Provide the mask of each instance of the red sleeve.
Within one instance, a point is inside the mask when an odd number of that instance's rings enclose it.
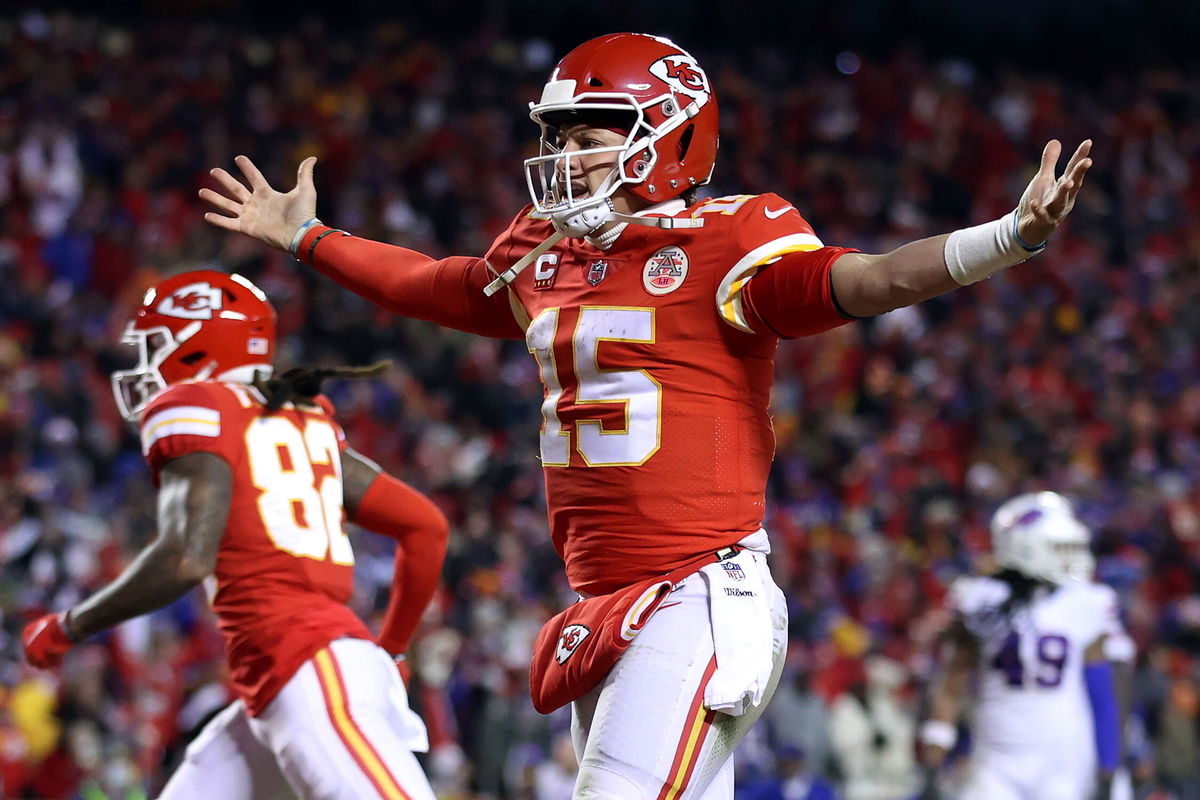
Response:
[[[432,501],[402,482],[382,472],[364,494],[353,521],[367,529],[397,539],[393,584],[388,607],[378,640],[381,646],[390,653],[397,654],[405,651],[424,611],[437,589],[448,542],[448,521]]]
[[[143,453],[150,468],[152,481],[157,487],[160,468],[170,460],[195,452],[208,452],[220,456],[232,467],[236,466],[237,457],[231,444],[233,438],[225,434],[234,423],[230,418],[232,398],[220,384],[201,382],[172,385],[155,397],[142,413],[140,431]]]
[[[743,304],[752,327],[756,321],[780,337],[792,338],[816,334],[844,324],[855,319],[841,311],[833,294],[830,274],[833,263],[843,254],[856,251],[849,248],[823,247],[817,250],[787,253],[763,268],[747,283],[742,292]]]
[[[438,260],[409,249],[355,237],[324,225],[316,225],[305,234],[297,251],[299,258],[344,287],[394,313],[489,337],[520,339],[525,335],[515,316],[506,293],[498,293],[489,299],[482,290],[492,279],[484,258],[452,257]]]
[[[718,311],[729,324],[745,332],[790,337],[814,334],[837,326],[851,319],[842,313],[832,293],[830,270],[833,262],[850,248],[824,247],[809,224],[789,202],[773,193],[758,196],[725,198],[712,202],[730,222],[725,243],[727,268],[717,290]]]

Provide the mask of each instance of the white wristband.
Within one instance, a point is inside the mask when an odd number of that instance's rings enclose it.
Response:
[[[1016,210],[997,220],[969,228],[956,230],[947,237],[944,249],[945,264],[950,275],[959,285],[967,285],[985,279],[996,272],[1023,262],[1046,247],[1044,242],[1032,247],[1027,246],[1020,239],[1016,231]]]
[[[947,721],[930,719],[924,722],[921,726],[919,732],[919,739],[922,744],[940,747],[946,751],[951,751],[957,741],[957,727]]]
[[[313,226],[323,224],[320,220],[314,217],[303,223],[294,235],[289,247],[289,252],[293,258],[298,258],[297,253],[299,246],[305,235]]]

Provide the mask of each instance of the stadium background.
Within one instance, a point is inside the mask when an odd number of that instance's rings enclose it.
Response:
[[[591,35],[630,28],[668,34],[695,53],[714,79],[722,112],[722,150],[711,194],[774,191],[794,200],[825,241],[873,251],[1007,212],[1025,183],[1046,138],[1096,138],[1096,166],[1071,221],[1044,256],[964,292],[780,348],[775,400],[778,455],[769,490],[775,574],[791,600],[791,645],[785,686],[740,755],[739,798],[776,798],[780,776],[824,775],[847,800],[906,798],[915,786],[912,740],[946,587],[957,574],[987,565],[986,515],[1004,497],[1035,486],[1069,493],[1095,531],[1099,577],[1116,587],[1139,650],[1128,756],[1142,798],[1200,798],[1200,398],[1198,349],[1200,104],[1196,57],[1200,4],[1125,1],[982,4],[948,1],[765,4],[586,2],[553,7],[529,0],[407,8],[377,3],[283,4],[226,2],[132,3],[102,13],[82,3],[0,10],[0,773],[4,797],[137,798],[159,786],[190,734],[224,701],[219,644],[198,594],[77,650],[59,675],[34,672],[20,662],[18,630],[34,613],[67,605],[112,577],[153,532],[152,497],[135,439],[115,413],[106,376],[126,359],[114,342],[145,288],[166,272],[209,265],[241,272],[261,284],[280,310],[281,364],[397,362],[381,381],[329,387],[355,446],[435,498],[454,523],[444,586],[417,639],[413,692],[435,739],[428,767],[443,797],[567,799],[571,777],[566,714],[538,717],[523,686],[531,641],[541,621],[570,598],[545,529],[535,440],[540,384],[522,343],[485,341],[390,317],[278,254],[206,226],[195,196],[209,168],[248,153],[277,184],[288,184],[302,155],[318,154],[319,216],[353,232],[438,254],[482,252],[525,199],[519,166],[536,133],[522,113],[557,56]],[[386,541],[358,535],[357,609],[377,622],[391,570]],[[876,724],[866,727],[853,684],[864,684]]]

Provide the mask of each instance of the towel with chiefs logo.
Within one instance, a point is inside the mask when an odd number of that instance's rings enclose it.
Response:
[[[705,554],[664,575],[638,582],[610,594],[582,599],[550,619],[539,631],[530,666],[530,686],[533,705],[539,713],[547,714],[581,697],[600,683],[680,581],[714,560],[713,554]]]

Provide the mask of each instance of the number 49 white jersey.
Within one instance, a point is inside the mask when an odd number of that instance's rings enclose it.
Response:
[[[1084,583],[1035,590],[1032,600],[1009,611],[1003,607],[1012,592],[1009,584],[993,577],[962,577],[951,586],[950,602],[964,625],[980,644],[980,662],[972,729],[977,746],[993,750],[1022,751],[1068,747],[1081,758],[1094,758],[1091,706],[1087,696],[1083,672],[1086,650],[1103,635],[1122,643],[1128,641],[1119,620],[1116,597],[1112,588],[1102,584]]]

